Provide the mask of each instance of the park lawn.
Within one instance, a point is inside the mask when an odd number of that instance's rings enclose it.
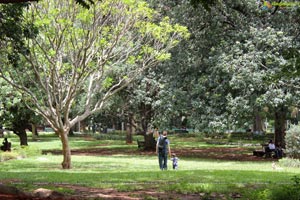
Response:
[[[180,163],[180,169],[176,171],[172,170],[164,171],[159,170],[157,164],[157,158],[153,156],[73,156],[73,168],[70,170],[62,170],[59,164],[62,158],[56,155],[43,155],[41,156],[33,157],[20,160],[12,160],[1,163],[0,176],[1,181],[9,183],[18,187],[29,191],[42,187],[51,189],[55,186],[60,186],[62,189],[65,184],[99,188],[114,188],[120,191],[145,190],[154,189],[161,191],[169,191],[183,193],[210,193],[214,192],[226,194],[228,195],[235,192],[249,195],[249,189],[263,190],[272,185],[272,187],[292,184],[291,178],[299,173],[300,169],[287,168],[280,171],[274,171],[269,162],[257,162],[259,163],[247,162],[217,161],[194,159],[187,159],[181,158]]]
[[[57,190],[61,192],[72,193],[73,191],[64,187],[66,185],[77,185],[94,188],[113,188],[120,191],[153,190],[186,194],[195,193],[199,194],[203,193],[207,194],[218,193],[226,195],[229,198],[233,194],[237,193],[246,199],[252,199],[260,197],[268,191],[276,190],[284,185],[290,185],[295,184],[290,180],[299,173],[300,169],[296,168],[284,168],[280,170],[273,170],[270,161],[266,162],[248,162],[230,161],[210,160],[188,157],[180,157],[179,166],[179,170],[159,171],[157,158],[154,154],[146,155],[126,155],[121,152],[126,149],[137,149],[136,145],[126,145],[124,141],[114,140],[87,140],[82,137],[70,137],[70,143],[73,149],[105,148],[112,149],[119,149],[118,154],[106,155],[72,155],[72,162],[73,168],[69,170],[62,170],[60,164],[62,160],[62,155],[54,155],[50,153],[43,155],[30,156],[26,158],[17,160],[10,160],[0,163],[0,178],[1,182],[10,184],[22,189],[29,191],[42,187]],[[39,142],[29,142],[29,147],[44,150],[55,149],[60,150],[61,144],[57,137],[41,137]],[[174,144],[176,148],[180,148],[180,138],[173,138]],[[189,146],[193,149],[193,142],[199,144],[191,139]],[[169,162],[169,168],[171,168],[171,162]]]

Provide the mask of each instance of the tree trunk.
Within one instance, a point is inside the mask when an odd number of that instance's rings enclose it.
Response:
[[[279,145],[280,144],[284,149],[285,147],[285,139],[284,141],[285,136],[286,124],[286,120],[287,108],[285,106],[281,106],[275,110],[275,145]]]
[[[71,150],[69,145],[68,136],[68,132],[61,131],[60,133],[59,131],[60,139],[61,137],[62,147],[63,158],[62,167],[64,169],[71,169]]]
[[[28,146],[27,134],[25,130],[26,129],[20,129],[12,131],[17,135],[19,136],[20,141],[20,145],[23,146]]]
[[[150,134],[147,133],[148,131],[149,124],[151,121],[153,113],[152,107],[151,105],[147,105],[143,103],[142,103],[140,108],[141,112],[142,120],[141,122],[142,126],[145,144],[144,149],[147,150],[155,150],[155,145],[156,145],[154,137],[152,133]]]
[[[23,131],[22,132],[19,136],[20,138],[20,145],[23,146],[28,146],[28,143],[26,131],[25,130]]]
[[[133,135],[133,122],[134,124],[133,119],[132,113],[129,113],[128,122],[126,128],[126,143],[128,144],[132,144],[133,140],[132,133]]]
[[[154,133],[148,133],[150,134],[146,134],[144,135],[145,145],[144,149],[147,150],[155,150],[156,146],[156,142],[154,137],[153,134]]]
[[[299,108],[298,107],[294,107],[292,110],[291,115],[291,124],[296,125],[298,125],[298,120],[299,112]]]
[[[74,136],[75,135],[74,132],[74,127],[72,127],[69,132],[69,136]]]
[[[31,124],[31,125],[32,139],[35,140],[37,139],[38,135],[37,128],[35,124]]]
[[[132,125],[131,124],[127,124],[126,129],[126,144],[132,144],[133,140],[132,142],[133,139],[132,138]]]
[[[263,129],[263,121],[261,116],[259,112],[255,111],[255,114],[253,128],[253,133],[262,134],[264,130]]]

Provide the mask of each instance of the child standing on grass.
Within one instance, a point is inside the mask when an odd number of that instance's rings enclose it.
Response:
[[[179,158],[175,156],[177,155],[174,153],[172,155],[171,161],[172,160],[173,165],[173,169],[176,170],[178,169],[178,162]]]

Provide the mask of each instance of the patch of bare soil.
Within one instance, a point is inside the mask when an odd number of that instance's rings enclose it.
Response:
[[[188,200],[195,199],[201,199],[200,194],[188,194],[166,193],[153,190],[149,190],[145,191],[144,190],[128,192],[120,192],[113,189],[108,189],[88,188],[79,186],[75,186],[69,185],[71,186],[64,186],[75,191],[74,197],[78,196],[78,199],[98,199],[129,200],[138,200],[147,198],[151,197],[157,199],[184,199]]]
[[[24,193],[15,188],[9,195],[6,190],[3,192],[0,187],[0,199],[11,200],[92,200],[132,200],[153,199],[166,200],[179,199],[192,200],[196,199],[198,200],[205,199],[209,199],[213,200],[216,199],[221,200],[226,198],[224,195],[215,193],[208,195],[204,193],[196,194],[182,194],[170,192],[168,193],[156,191],[152,189],[146,191],[144,190],[129,192],[120,192],[113,189],[106,189],[92,188],[74,185],[62,185],[58,185],[56,186],[68,188],[75,192],[71,195],[66,195],[53,191],[46,189],[40,188],[31,193]],[[230,196],[235,199],[235,197],[240,198],[240,196],[237,197],[235,193]]]

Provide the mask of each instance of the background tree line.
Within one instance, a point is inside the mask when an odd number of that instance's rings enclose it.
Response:
[[[276,143],[284,144],[284,138],[287,119],[297,124],[299,97],[299,80],[299,7],[295,6],[285,7],[273,6],[269,8],[265,6],[264,2],[256,1],[241,1],[163,1],[148,1],[153,8],[170,17],[175,21],[188,27],[191,37],[187,42],[183,42],[172,50],[172,59],[151,69],[122,96],[125,101],[124,106],[134,102],[135,108],[131,107],[123,116],[127,116],[128,113],[135,113],[135,117],[129,119],[143,120],[139,126],[145,134],[148,127],[173,128],[188,127],[211,133],[237,129],[250,129],[254,132],[264,132],[264,122],[266,118],[275,121],[274,125],[275,139]]]
[[[275,142],[283,144],[287,118],[297,123],[299,100],[299,37],[300,11],[298,6],[276,6],[266,7],[263,1],[250,0],[226,1],[201,1],[191,0],[163,1],[147,0],[150,7],[159,12],[161,18],[168,16],[172,23],[176,23],[186,26],[190,33],[189,39],[182,42],[171,50],[171,59],[158,63],[153,67],[146,69],[121,91],[108,100],[101,111],[85,119],[87,124],[100,122],[121,125],[128,133],[128,142],[131,142],[131,132],[137,132],[144,135],[146,142],[151,140],[147,135],[148,129],[158,127],[162,129],[179,128],[186,127],[196,129],[202,132],[212,133],[241,128],[247,129],[251,127],[252,131],[263,131],[263,120],[267,118],[275,121]],[[22,46],[22,38],[34,37],[39,31],[29,23],[25,25],[22,20],[12,18],[22,16],[20,7],[20,13],[12,12],[14,16],[0,18],[7,20],[11,17],[12,21],[17,21],[14,33],[19,34],[14,38],[6,35],[12,31],[1,32],[1,44],[6,45],[7,40],[14,40],[12,47],[1,51],[1,57],[9,55],[11,64],[17,63],[19,51],[28,50]],[[72,107],[71,114],[76,112],[86,105],[85,98],[81,97],[75,100],[76,106]],[[93,5],[93,1],[78,1],[88,9]],[[18,5],[1,6],[1,13],[7,12],[13,6],[20,6]],[[104,83],[110,85],[112,79],[106,79]],[[13,100],[14,105],[23,101],[19,100]],[[4,26],[3,20],[0,25]]]

